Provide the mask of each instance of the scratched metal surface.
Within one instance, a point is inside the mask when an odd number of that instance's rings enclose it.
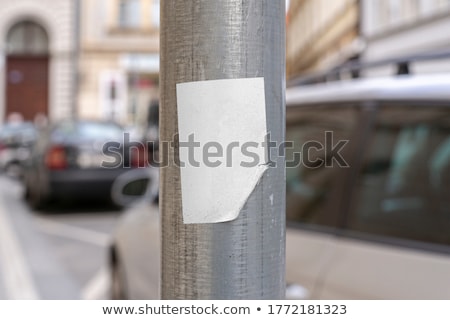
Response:
[[[162,233],[162,264],[161,295],[162,299],[279,299],[284,297],[285,245],[285,170],[283,157],[279,157],[275,149],[271,151],[271,160],[277,164],[268,170],[249,198],[247,203],[236,220],[227,223],[183,225],[179,167],[172,166],[161,169],[160,201]],[[284,142],[285,122],[284,94],[285,80],[285,0],[238,0],[216,1],[197,0],[187,1],[165,0],[161,2],[161,28],[161,141],[171,141],[177,129],[176,83],[193,81],[257,77],[265,77],[267,126],[273,141]],[[178,156],[176,149],[167,153],[164,159],[172,163]]]

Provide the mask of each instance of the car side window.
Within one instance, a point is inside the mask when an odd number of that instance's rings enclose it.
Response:
[[[373,135],[370,143],[357,181],[349,218],[349,228],[358,231],[403,239],[450,245],[450,108],[427,106],[404,106],[386,105],[379,108]]]
[[[342,175],[348,174],[349,168],[345,166],[342,159],[349,167],[351,163],[350,154],[350,140],[357,123],[359,112],[357,106],[347,106],[337,105],[335,106],[316,106],[288,109],[287,114],[286,143],[286,186],[287,198],[286,211],[288,223],[298,223],[334,227],[338,219],[339,202],[341,198],[336,191],[342,188]],[[339,152],[338,158],[331,150],[334,145]]]

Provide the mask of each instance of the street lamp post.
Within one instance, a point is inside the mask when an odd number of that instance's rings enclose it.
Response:
[[[162,162],[170,165],[161,168],[160,199],[162,238],[162,256],[161,297],[165,299],[282,299],[285,293],[285,173],[284,158],[277,148],[270,149],[270,159],[273,165],[267,169],[242,208],[237,219],[228,222],[188,224],[183,223],[180,168],[174,164],[179,161],[179,148],[161,149]],[[217,1],[195,0],[187,1],[165,0],[161,2],[161,74],[160,142],[171,141],[178,132],[176,85],[180,83],[223,79],[264,78],[266,116],[266,126],[272,141],[279,143],[284,142],[285,122],[284,88],[285,84],[285,0],[233,0]]]

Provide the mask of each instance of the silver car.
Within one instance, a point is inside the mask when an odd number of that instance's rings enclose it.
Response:
[[[286,95],[287,107],[286,140],[294,142],[294,147],[286,150],[287,232],[287,293],[295,298],[324,299],[450,299],[450,75],[429,75],[425,76],[404,76],[392,78],[351,80],[289,88]],[[159,265],[159,221],[157,205],[145,200],[125,213],[111,246],[112,294],[113,298],[148,299],[158,298]],[[319,141],[325,148],[306,155],[307,166],[293,163],[294,154],[300,152],[307,141]]]

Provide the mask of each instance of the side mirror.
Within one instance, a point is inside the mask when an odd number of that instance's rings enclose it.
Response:
[[[141,169],[135,169],[120,175],[114,182],[111,189],[111,196],[114,203],[121,207],[127,207],[140,200],[145,198],[152,202],[158,196],[159,174],[158,170],[154,168],[145,168]]]

